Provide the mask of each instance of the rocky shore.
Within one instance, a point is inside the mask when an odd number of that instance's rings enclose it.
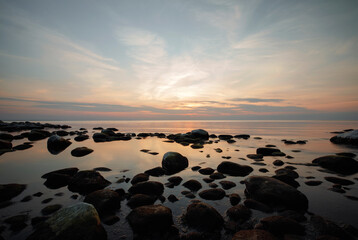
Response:
[[[160,165],[134,174],[132,178],[122,177],[117,180],[128,187],[115,188],[115,184],[102,176],[101,172],[112,171],[105,167],[88,170],[75,167],[56,169],[42,175],[44,185],[49,189],[59,189],[65,187],[74,194],[70,198],[80,199],[76,204],[67,206],[51,203],[51,199],[43,200],[46,205],[42,210],[42,216],[37,216],[30,219],[28,215],[20,213],[0,221],[0,235],[5,230],[19,232],[31,223],[33,230],[25,239],[94,239],[107,239],[106,226],[111,226],[121,220],[119,214],[124,208],[129,209],[125,218],[133,233],[133,239],[181,239],[185,240],[212,239],[358,239],[358,230],[352,225],[336,223],[310,211],[310,198],[299,190],[300,167],[310,167],[314,171],[326,172],[332,174],[319,181],[314,176],[306,177],[304,184],[313,188],[325,182],[332,184],[331,188],[326,190],[343,194],[352,201],[358,201],[358,196],[349,194],[350,187],[356,187],[358,178],[353,181],[346,178],[358,173],[358,162],[354,153],[347,152],[316,157],[309,163],[294,162],[288,153],[271,144],[256,148],[255,152],[246,156],[252,163],[244,159],[233,159],[229,156],[223,155],[223,161],[214,166],[192,165],[190,156],[177,152],[158,153],[142,148],[141,153],[157,156],[162,160]],[[23,151],[29,149],[38,141],[43,140],[47,141],[47,151],[56,156],[71,146],[72,141],[80,142],[84,146],[71,149],[72,158],[81,158],[96,151],[85,146],[87,141],[93,141],[99,144],[104,142],[139,140],[156,137],[167,143],[176,143],[200,151],[207,146],[223,141],[230,145],[240,141],[245,141],[251,137],[247,134],[227,135],[213,135],[202,129],[196,129],[187,133],[175,134],[153,133],[121,133],[115,128],[92,128],[93,134],[83,128],[71,132],[71,126],[22,122],[6,123],[0,121],[0,154],[6,155],[16,151]],[[22,195],[27,186],[26,184],[0,183],[0,210],[12,205],[36,200],[43,193],[39,192],[23,197],[18,203],[12,199]],[[357,145],[355,138],[357,130],[350,130],[331,138],[332,143]],[[179,219],[180,224],[176,224],[174,210],[164,204],[167,202],[176,203],[182,198],[190,199],[188,205],[182,209]],[[283,144],[291,146],[310,144],[306,139],[282,139]],[[223,215],[218,212],[216,202],[226,200],[229,206]],[[270,173],[265,164],[266,158],[279,158],[272,162],[276,168],[274,173]],[[196,174],[194,178],[187,178],[180,173],[189,170]],[[244,195],[234,191],[239,186],[245,187]],[[177,189],[180,194],[169,194],[168,189]],[[254,168],[259,166],[261,175],[253,174]],[[18,145],[12,143],[22,139],[28,140]],[[158,177],[166,179],[166,183],[158,182]],[[222,154],[223,150],[215,147],[216,152]],[[206,155],[208,163],[211,155]]]

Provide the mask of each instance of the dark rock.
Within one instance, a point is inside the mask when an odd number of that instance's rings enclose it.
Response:
[[[149,175],[146,173],[140,173],[136,175],[132,178],[131,183],[132,185],[136,184],[140,182],[144,182],[149,180]]]
[[[200,173],[204,175],[209,175],[213,173],[214,173],[215,170],[209,167],[205,168],[201,168],[199,171],[199,173]]]
[[[273,156],[273,153],[278,152],[282,152],[278,149],[272,148],[258,148],[256,151],[257,154],[260,154],[264,156]]]
[[[245,182],[246,188],[245,192],[249,197],[266,204],[270,206],[283,206],[289,209],[298,210],[307,210],[308,206],[308,200],[306,196],[297,190],[293,187],[278,180],[273,178],[261,176],[253,176],[246,179]]]
[[[305,184],[309,186],[317,186],[323,183],[321,182],[323,181],[315,180],[311,180],[309,181],[305,181]]]
[[[225,192],[225,191],[219,188],[215,188],[213,189],[209,189],[201,191],[199,194],[200,197],[207,200],[220,200],[224,198],[226,193]]]
[[[246,134],[238,134],[240,135],[236,135],[233,137],[240,139],[245,139],[245,140],[250,138],[250,135]]]
[[[30,148],[34,146],[33,145],[27,144],[22,144],[18,145],[12,148],[15,150],[25,150]]]
[[[144,194],[136,194],[132,196],[131,197],[127,203],[128,206],[133,209],[141,206],[150,205],[154,204],[155,200],[156,200],[155,197]]]
[[[175,195],[172,194],[168,196],[168,200],[171,202],[175,202],[179,200]]]
[[[322,167],[331,171],[343,174],[347,174],[348,175],[353,174],[358,172],[358,162],[352,158],[347,157],[343,156],[329,155],[330,156],[325,156],[317,158],[312,161],[312,163],[317,164]]]
[[[28,202],[32,200],[32,197],[33,196],[29,195],[25,197],[20,201],[23,202]]]
[[[162,161],[162,166],[165,171],[170,174],[171,174],[182,171],[183,170],[188,167],[188,159],[180,154],[181,153],[173,152],[168,152],[164,154]]]
[[[204,178],[203,181],[207,183],[210,183],[214,181],[216,179],[210,178]]]
[[[85,134],[82,134],[77,136],[73,139],[76,140],[74,141],[81,142],[85,140],[89,139],[89,136]]]
[[[95,171],[101,171],[106,172],[113,171],[109,168],[103,167],[99,167],[92,169]]]
[[[355,182],[345,179],[336,177],[332,177],[328,176],[330,177],[325,177],[325,181],[326,180],[333,183],[343,185],[353,185],[354,183]]]
[[[192,191],[197,191],[202,188],[202,187],[201,183],[196,180],[192,180],[194,179],[190,180],[189,180],[184,183],[183,186],[191,190]]]
[[[71,155],[75,157],[81,157],[89,154],[93,152],[93,150],[86,147],[78,147],[76,148],[71,151]]]
[[[186,212],[183,216],[183,218],[189,227],[193,227],[199,229],[199,230],[212,231],[216,229],[221,229],[223,225],[224,221],[222,217],[216,210],[216,209],[209,205],[205,203],[199,202],[194,202],[196,203],[192,203],[187,207]]]
[[[330,235],[336,237],[340,239],[354,239],[353,237],[335,223],[320,216],[314,215],[310,217],[310,223],[314,228],[317,234],[320,235]]]
[[[343,156],[352,158],[356,157],[356,154],[348,152],[339,152],[341,153],[336,153],[336,155],[341,156]]]
[[[190,146],[190,147],[194,149],[200,149],[204,147],[201,143],[195,143]]]
[[[145,171],[145,173],[151,176],[160,177],[158,176],[163,176],[165,174],[165,170],[161,167],[156,167]]]
[[[219,172],[215,172],[209,176],[211,179],[222,179],[226,178],[226,176]]]
[[[272,216],[261,219],[260,222],[262,224],[260,228],[261,228],[270,232],[274,234],[275,235],[282,236],[286,234],[291,234],[304,235],[305,233],[305,228],[294,220],[281,216]]]
[[[358,197],[350,195],[345,195],[345,197],[351,200],[358,201]]]
[[[282,169],[278,169],[275,171],[276,175],[282,175],[293,178],[294,179],[298,178],[299,177],[298,173],[292,170],[285,168],[280,168]]]
[[[222,151],[223,150],[219,148],[215,148],[217,149],[213,149],[218,153],[221,153]]]
[[[73,176],[78,172],[78,168],[72,167],[74,168],[66,168],[54,171],[44,174],[41,178],[45,178],[46,179],[53,174],[62,174],[66,175]]]
[[[221,140],[229,140],[233,138],[233,136],[231,135],[220,135],[217,137]]]
[[[195,138],[208,139],[209,137],[209,136],[208,132],[202,129],[195,129],[197,130],[192,130],[191,132],[192,136],[197,137]]]
[[[72,240],[103,240],[107,239],[106,232],[100,224],[100,220],[97,212],[93,206],[89,204],[85,203],[79,203],[69,207],[60,209],[41,225],[41,227],[36,229],[27,239],[30,240],[61,239]]]
[[[47,216],[37,216],[39,217],[35,217],[31,219],[31,225],[35,227],[40,224],[46,221],[49,217]]]
[[[110,216],[106,216],[102,219],[103,223],[110,226],[118,222],[121,219],[118,216],[114,215],[108,215]]]
[[[55,205],[51,205],[47,206],[41,210],[41,213],[44,215],[48,215],[52,214],[62,208],[62,205],[58,204],[53,204]]]
[[[212,188],[216,188],[219,186],[217,184],[212,182],[213,183],[209,183],[209,187]]]
[[[287,210],[279,212],[279,215],[285,217],[292,219],[298,222],[303,222],[307,220],[307,218],[302,213],[291,210]]]
[[[28,136],[27,137],[29,141],[35,141],[44,139],[50,136],[52,134],[49,132],[44,130],[34,129],[28,134]]]
[[[165,231],[173,225],[172,212],[169,208],[161,205],[151,205],[147,206],[143,206],[136,208],[131,211],[127,217],[127,219],[134,233],[154,232],[157,231]]]
[[[263,155],[261,154],[248,154],[247,157],[251,159],[262,159],[263,157]]]
[[[194,166],[190,169],[192,169],[192,171],[197,171],[202,168],[199,166]]]
[[[236,184],[234,182],[230,181],[222,181],[218,182],[220,183],[223,188],[223,189],[227,190],[232,188],[236,186]]]
[[[26,227],[28,225],[25,223],[28,219],[28,215],[17,215],[5,219],[4,222],[10,225],[10,229],[13,231],[19,231]]]
[[[0,202],[8,201],[17,196],[21,193],[26,189],[26,185],[22,184],[0,184]]]
[[[301,185],[296,181],[291,177],[292,176],[281,174],[283,175],[276,175],[271,178],[274,178],[295,188],[297,188]]]
[[[164,187],[162,183],[153,181],[147,181],[145,182],[140,182],[134,185],[129,188],[128,192],[132,194],[143,194],[159,196],[163,194],[164,190]]]
[[[14,138],[14,136],[10,134],[6,133],[0,133],[0,140],[5,140],[3,141],[11,142]]]
[[[43,204],[45,204],[50,202],[54,199],[52,198],[48,198],[43,200],[40,202]]]
[[[179,176],[175,176],[168,178],[168,180],[169,182],[174,184],[176,186],[180,184],[181,183],[183,179]]]
[[[42,192],[38,192],[32,195],[36,197],[40,197],[44,194]]]
[[[244,201],[244,205],[249,208],[252,209],[258,210],[262,212],[269,213],[273,212],[273,209],[268,206],[265,204],[260,202],[253,199],[247,199]]]
[[[217,135],[213,134],[211,134],[210,133],[209,138],[217,138]]]
[[[251,210],[243,205],[239,204],[230,208],[226,211],[226,215],[232,220],[241,222],[242,223],[248,220],[251,216]]]
[[[276,237],[269,232],[264,230],[258,229],[252,229],[250,230],[241,230],[236,233],[235,234],[232,239],[233,240],[276,240]]]
[[[98,190],[91,193],[85,197],[84,202],[91,204],[96,208],[97,212],[101,215],[105,214],[103,213],[113,212],[117,209],[120,208],[120,203],[121,199],[118,193],[112,190],[106,189],[102,189],[104,190]]]
[[[227,161],[224,161],[218,165],[217,170],[219,172],[227,174],[233,176],[246,176],[252,172],[253,170],[253,168],[249,166],[245,165],[241,165],[236,163]]]
[[[273,165],[277,166],[281,166],[285,164],[284,163],[282,160],[275,160],[274,162],[273,160]]]
[[[338,135],[331,138],[330,141],[336,144],[344,144],[357,145],[358,143],[358,129],[356,130],[349,131],[339,134]]]
[[[102,189],[111,184],[111,183],[104,178],[101,174],[95,171],[89,170],[85,171],[81,171],[75,174],[71,180],[68,186],[68,189],[73,192],[85,193],[89,193],[98,190]]]
[[[64,150],[70,145],[72,144],[70,141],[63,138],[57,135],[53,135],[48,139],[47,144],[47,148],[50,153],[55,155],[58,154]]]
[[[185,197],[190,199],[194,199],[195,197],[196,196],[192,193],[190,192],[186,194],[185,193]]]
[[[260,168],[259,171],[265,173],[270,171],[265,168]]]
[[[72,177],[68,175],[64,174],[54,173],[50,175],[49,175],[46,180],[44,184],[47,188],[52,189],[57,189],[62,187],[67,186],[72,179]]]

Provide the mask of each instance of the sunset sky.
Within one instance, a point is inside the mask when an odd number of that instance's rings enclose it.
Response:
[[[303,1],[167,0],[76,1],[32,0],[0,0],[0,120],[72,120],[181,119],[297,119],[358,120],[358,1],[332,0]]]

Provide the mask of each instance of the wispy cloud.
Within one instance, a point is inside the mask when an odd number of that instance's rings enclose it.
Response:
[[[273,99],[257,98],[231,98],[233,99],[229,99],[229,101],[242,102],[261,103],[259,102],[281,102],[285,100],[283,99]]]

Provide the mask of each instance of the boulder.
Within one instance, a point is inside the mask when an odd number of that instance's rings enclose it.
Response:
[[[87,170],[85,171],[81,171],[75,174],[71,180],[68,186],[68,189],[73,192],[77,192],[85,194],[91,193],[91,192],[102,189],[111,184],[108,180],[107,180],[99,173],[95,171],[91,170]]]
[[[71,206],[59,210],[48,219],[27,238],[29,240],[59,240],[63,239],[70,240],[103,240],[107,239],[107,235],[104,229],[100,223],[100,219],[96,210],[91,204],[81,202]]]
[[[252,172],[253,170],[253,168],[249,166],[245,165],[241,165],[233,162],[227,161],[223,161],[218,165],[217,170],[218,172],[226,174],[233,176],[246,176]]]
[[[267,217],[260,220],[260,224],[259,228],[270,232],[278,236],[283,236],[286,234],[291,234],[304,235],[305,233],[305,228],[297,222],[295,220],[281,216],[269,216],[271,217]]]
[[[149,175],[145,173],[140,173],[136,175],[132,178],[131,183],[132,185],[136,184],[140,182],[144,182],[149,180]]]
[[[86,134],[82,134],[77,136],[73,139],[78,142],[79,142],[89,139],[89,136]]]
[[[241,196],[240,198],[239,194],[233,193],[229,195],[229,200],[232,206],[234,206],[238,204],[241,200]]]
[[[81,157],[89,154],[93,152],[93,150],[86,147],[78,147],[76,148],[71,151],[71,155],[75,157]]]
[[[188,167],[188,159],[180,154],[181,153],[173,152],[168,152],[164,154],[162,161],[162,166],[165,171],[169,174],[171,174],[179,172],[183,170]]]
[[[52,214],[62,208],[62,205],[58,204],[53,204],[55,205],[51,205],[47,206],[41,210],[41,213],[44,215],[48,215]]]
[[[140,182],[136,184],[135,184],[129,188],[128,192],[132,194],[142,194],[159,196],[163,194],[164,190],[164,187],[162,183],[154,181],[147,181],[143,182]]]
[[[27,226],[26,222],[28,219],[28,215],[24,214],[20,215],[16,215],[5,219],[4,222],[10,225],[10,230],[15,231],[15,232],[19,231],[23,229]]]
[[[46,180],[44,184],[44,185],[50,189],[57,189],[68,185],[74,175],[78,172],[78,168],[64,168],[66,169],[62,169],[50,172],[43,175],[42,178],[45,178]]]
[[[106,189],[102,189],[104,190],[98,190],[93,192],[89,194],[85,197],[84,202],[91,204],[96,208],[97,212],[101,215],[108,213],[114,212],[115,210],[120,208],[120,203],[121,199],[120,195],[116,192],[112,190]]]
[[[10,142],[14,139],[14,136],[10,134],[6,133],[0,133],[0,140],[4,140]]]
[[[77,173],[79,169],[75,167],[71,168],[67,168],[54,171],[44,174],[41,178],[45,178],[46,179],[53,174],[62,174],[66,175],[73,176]]]
[[[252,213],[250,209],[241,204],[239,204],[229,208],[226,212],[226,214],[231,220],[242,223],[246,221],[250,218]]]
[[[155,197],[144,194],[136,194],[132,196],[131,197],[127,203],[128,206],[133,209],[141,206],[150,205],[154,204],[154,203],[156,199]]]
[[[272,207],[277,207],[282,206],[289,209],[306,211],[308,207],[308,200],[306,196],[299,191],[293,187],[279,180],[270,177],[258,176],[251,176],[245,180],[246,187],[245,192],[249,198],[252,198],[260,202],[267,204]]]
[[[203,174],[204,175],[209,175],[213,173],[214,173],[215,170],[209,167],[205,168],[203,168],[199,169],[199,173]]]
[[[217,188],[212,188],[214,189],[209,189],[199,192],[199,196],[204,199],[209,200],[220,200],[224,198],[226,193],[225,192],[223,189]]]
[[[161,176],[165,174],[165,170],[161,167],[156,167],[145,171],[145,174],[149,174],[148,175],[157,177]]]
[[[350,175],[358,172],[358,162],[352,158],[343,156],[331,155],[327,155],[329,156],[325,156],[317,158],[312,161],[313,164],[316,164],[322,167],[331,171],[347,175]]]
[[[278,149],[274,148],[261,147],[263,148],[258,148],[256,151],[257,154],[260,154],[264,156],[275,156],[275,154],[273,153],[282,152]]]
[[[228,190],[236,186],[236,184],[234,182],[230,181],[221,181],[218,183],[220,183],[223,188],[223,189]]]
[[[273,212],[273,209],[268,206],[267,205],[253,199],[247,199],[244,201],[244,205],[249,208],[252,209],[258,210],[262,212],[269,213]]]
[[[70,141],[63,138],[57,135],[53,135],[48,139],[47,144],[47,148],[50,153],[55,155],[58,154],[64,150],[70,145],[72,144]]]
[[[209,136],[208,132],[202,129],[195,129],[197,130],[192,130],[191,133],[192,136],[196,138],[204,139],[208,139],[209,137]]]
[[[354,130],[353,130],[342,133],[335,136],[330,139],[330,141],[336,144],[345,144],[358,145],[358,129]]]
[[[183,179],[179,176],[173,176],[169,178],[168,177],[168,182],[169,182],[175,185],[176,186],[177,186],[181,183]]]
[[[14,184],[0,184],[0,202],[8,201],[17,196],[21,193],[26,189],[26,185],[24,184],[18,184],[12,183]]]
[[[209,232],[217,229],[221,229],[223,225],[224,221],[222,216],[217,212],[217,210],[208,204],[201,202],[195,202],[193,203],[192,203],[187,207],[186,212],[183,216],[183,218],[188,226],[191,227],[196,228],[200,230],[209,231]]]
[[[197,191],[202,188],[202,187],[201,183],[196,180],[192,179],[190,180],[189,180],[184,183],[183,182],[183,186],[191,190],[192,191]]]
[[[12,147],[12,143],[8,141],[4,140],[0,140],[0,149],[11,149]]]
[[[344,185],[353,185],[354,183],[354,182],[347,179],[346,179],[330,176],[326,177],[323,178],[326,178],[324,179],[335,184]]]

